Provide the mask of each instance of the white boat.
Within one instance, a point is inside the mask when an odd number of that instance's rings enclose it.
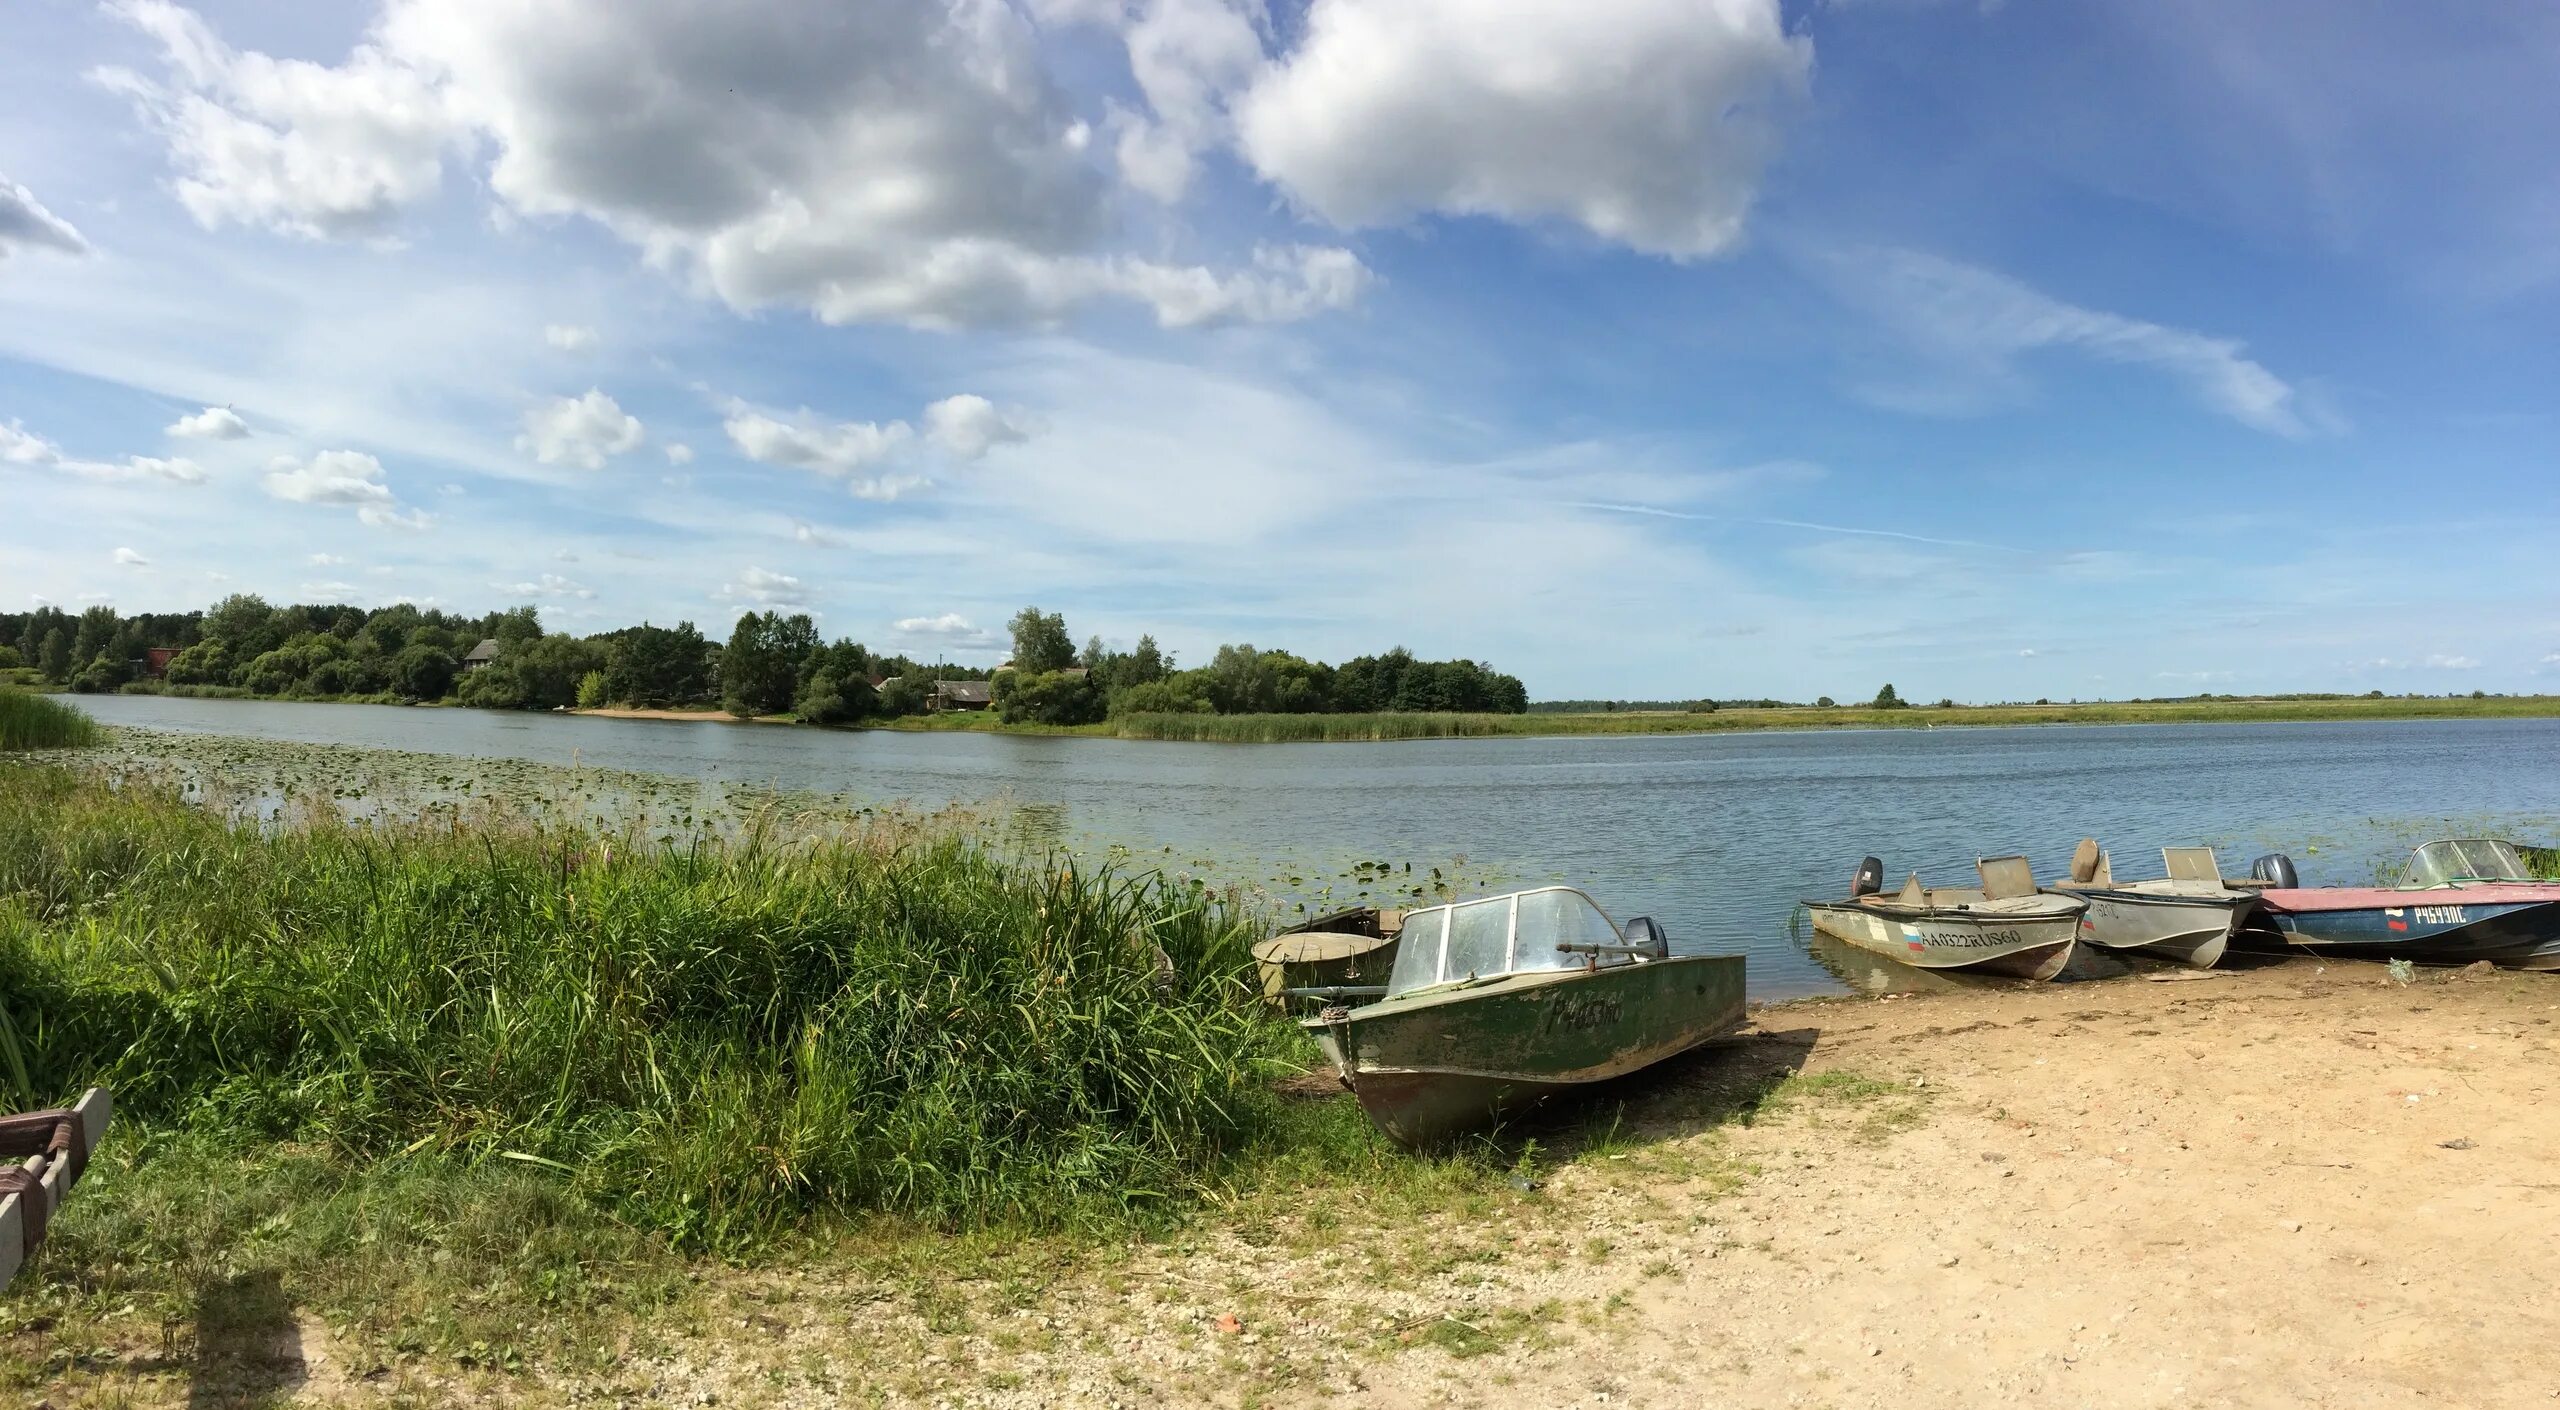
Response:
[[[2081,939],[2104,948],[2140,950],[2169,957],[2198,968],[2212,968],[2224,954],[2231,936],[2259,906],[2258,890],[2234,888],[2222,879],[2214,851],[2208,847],[2163,848],[2164,877],[2125,882],[2113,878],[2110,859],[2092,839],[2084,839],[2075,851],[2070,875],[2047,888],[2052,893],[2086,900],[2089,908],[2081,923]]]
[[[2053,978],[2069,964],[2088,901],[2038,890],[2025,857],[1977,859],[1981,888],[1926,888],[1914,872],[1899,893],[1882,893],[1883,864],[1871,856],[1862,862],[1847,901],[1805,901],[1817,930],[1858,948],[1917,968],[1993,974],[2041,981]]]

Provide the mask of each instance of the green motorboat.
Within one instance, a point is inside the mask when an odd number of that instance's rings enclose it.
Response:
[[[1576,887],[1552,886],[1409,912],[1384,998],[1361,1007],[1333,1006],[1305,1023],[1374,1121],[1396,1140],[1416,1145],[1492,1121],[1553,1094],[1637,1071],[1739,1027],[1744,1019],[1744,960],[1739,956],[1671,956],[1664,933],[1649,917],[1632,920],[1622,929]]]

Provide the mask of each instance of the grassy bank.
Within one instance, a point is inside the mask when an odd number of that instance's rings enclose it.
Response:
[[[1680,734],[1764,730],[1841,729],[1903,729],[2064,724],[2141,724],[2560,717],[2560,696],[2480,698],[2406,698],[2326,697],[1935,707],[1882,710],[1862,707],[1741,708],[1699,712],[1535,713],[1524,714],[1140,715],[1122,717],[1104,728],[1122,738],[1247,743],[1380,740],[1456,737]],[[977,721],[984,716],[942,716],[944,720]]]
[[[88,715],[59,700],[0,687],[0,750],[82,747],[97,743],[103,735],[99,726]]]
[[[947,1227],[1111,1220],[1182,1202],[1272,1132],[1270,1028],[1248,1007],[1244,929],[1196,888],[1012,862],[962,838],[898,826],[665,847],[559,824],[309,824],[251,832],[140,784],[117,790],[60,769],[0,769],[0,1000],[16,1038],[0,1080],[21,1107],[104,1082],[135,1121],[173,1131],[317,1147],[355,1163],[423,1156],[544,1171],[569,1192],[682,1246],[743,1247],[810,1213],[900,1215]]]

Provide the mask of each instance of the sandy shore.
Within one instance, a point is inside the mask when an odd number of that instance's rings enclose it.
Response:
[[[1368,1407],[1463,1405],[1848,1406],[2524,1405],[2559,1394],[2560,1280],[2560,1114],[2552,1106],[2560,981],[2547,976],[2434,974],[2401,988],[2376,967],[2295,963],[2222,975],[1801,1004],[1764,1010],[1757,1034],[1626,1092],[1628,1125],[1607,1153],[1587,1153],[1509,1207],[1456,1211],[1424,1228],[1337,1226],[1213,1231],[1188,1249],[1140,1251],[1103,1286],[1065,1286],[966,1335],[938,1338],[921,1318],[880,1325],[851,1310],[872,1292],[819,1277],[765,1282],[757,1302],[781,1330],[758,1346],[684,1349],[629,1390],[673,1398],[687,1385],[726,1383],[748,1399],[823,1402],[776,1386],[773,1374],[837,1347],[873,1359],[855,1381],[899,1399],[1022,1406],[1298,1403],[1342,1397]]]
[[[697,1405],[1245,1406],[1338,1403],[1368,1410],[1479,1405],[1950,1407],[2547,1406],[2560,1391],[2559,1113],[2560,977],[2434,972],[2403,988],[2376,967],[2295,961],[2240,972],[1805,1003],[1762,1009],[1754,1032],[1602,1095],[1622,1116],[1542,1127],[1549,1154],[1512,1183],[1401,1214],[1266,1199],[1162,1241],[1078,1254],[799,1263],[749,1272],[703,1268],[701,1298],[594,1368],[469,1377],[350,1371],[316,1322],[299,1328],[299,1367],[264,1382],[285,1403],[481,1402]],[[95,1363],[26,1388],[58,1405],[177,1403],[187,1379],[128,1375]]]

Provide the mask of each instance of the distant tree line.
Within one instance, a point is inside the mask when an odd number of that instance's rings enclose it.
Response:
[[[74,691],[148,690],[268,698],[438,702],[502,709],[722,707],[743,718],[791,713],[806,722],[836,724],[922,713],[934,708],[937,681],[988,680],[993,707],[1007,721],[1078,725],[1130,713],[1524,712],[1529,706],[1520,680],[1471,660],[1425,661],[1402,648],[1333,665],[1244,643],[1221,646],[1206,665],[1184,670],[1148,634],[1127,650],[1114,650],[1094,636],[1078,649],[1061,615],[1027,607],[1012,620],[1013,660],[993,671],[876,654],[850,639],[824,640],[809,615],[762,611],[740,615],[726,642],[711,641],[691,623],[642,624],[584,637],[545,630],[533,606],[473,616],[402,603],[371,610],[336,604],[273,605],[254,595],[236,594],[201,612],[120,615],[110,606],[0,614],[0,670],[19,668]],[[156,648],[173,652],[157,682],[143,679],[146,654]],[[470,660],[483,641],[495,643],[493,657]]]
[[[1095,635],[1078,651],[1062,615],[1027,606],[1011,620],[1013,658],[993,676],[994,708],[1009,722],[1076,724],[1141,713],[1287,713],[1446,712],[1523,713],[1528,707],[1525,688],[1518,679],[1471,660],[1424,661],[1402,648],[1333,665],[1249,644],[1221,645],[1206,665],[1185,670],[1147,634],[1129,651],[1112,650]]]
[[[202,612],[120,615],[110,607],[0,614],[0,670],[19,668],[73,691],[166,690],[176,693],[277,698],[438,702],[509,710],[622,705],[650,708],[726,706],[742,714],[800,713],[825,722],[925,710],[934,678],[983,678],[986,672],[873,654],[849,640],[822,644],[807,615],[746,614],[726,649],[685,621],[670,627],[645,624],[584,637],[544,630],[535,607],[523,606],[477,616],[397,604],[373,610],[334,604],[271,605],[258,596],[238,593]],[[143,679],[146,654],[154,648],[173,651],[158,682]],[[494,658],[476,664],[467,660],[482,641],[495,642]]]

